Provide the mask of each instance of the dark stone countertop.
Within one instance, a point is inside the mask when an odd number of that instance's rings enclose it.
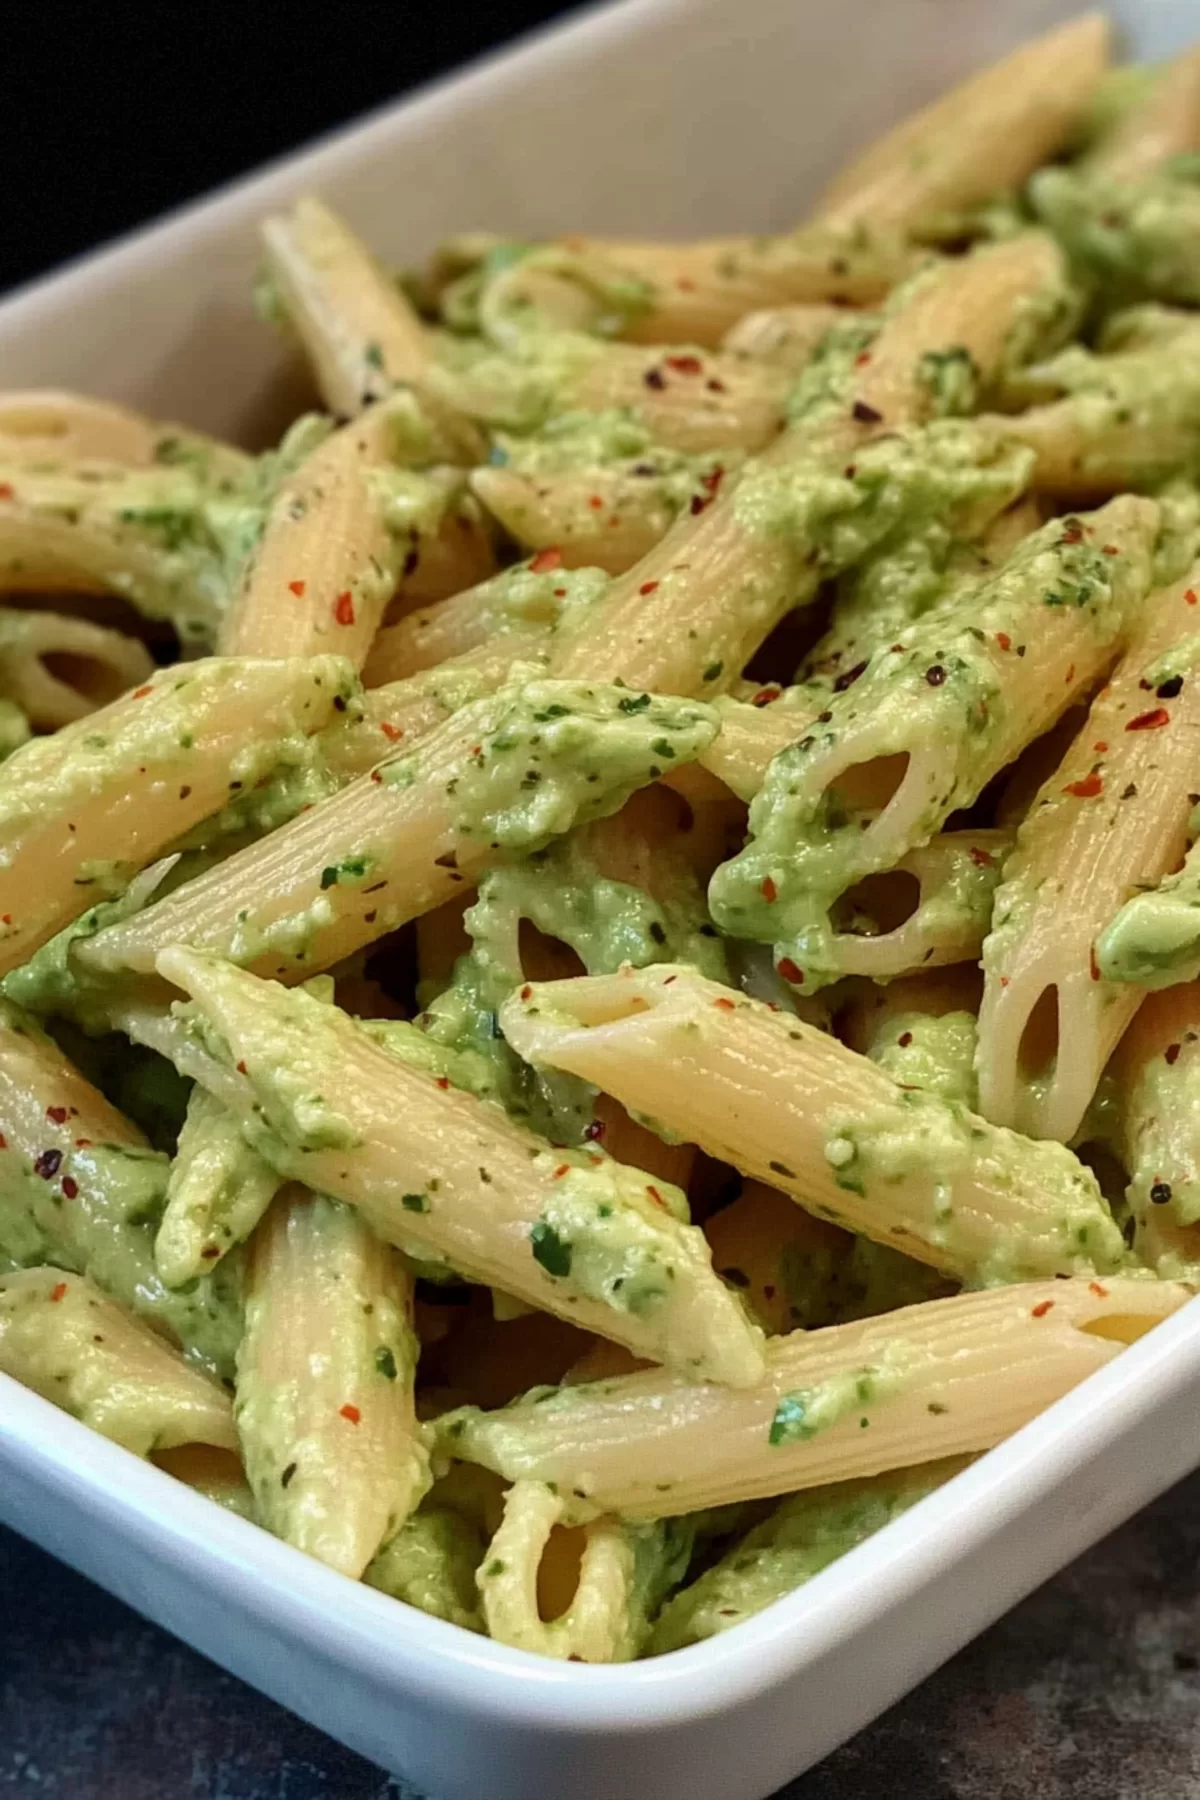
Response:
[[[792,1784],[778,1800],[1055,1800],[1185,1800],[1200,1795],[1200,1481],[1192,1477],[1055,1579],[830,1760]],[[416,1795],[223,1673],[11,1534],[0,1531],[0,1795],[68,1800],[420,1800]]]

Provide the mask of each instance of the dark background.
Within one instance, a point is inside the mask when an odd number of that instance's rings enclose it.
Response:
[[[396,0],[386,5],[354,5],[341,0],[219,6],[175,0],[113,8],[35,0],[31,6],[0,5],[0,289],[5,289],[235,176],[570,8],[531,0],[493,0],[486,7],[471,0]]]
[[[563,5],[497,0],[485,10],[469,4],[310,5],[210,6],[198,1],[114,9],[36,3],[0,10],[0,290],[15,285],[372,107],[489,47],[567,10]],[[1200,1796],[1200,1477],[1196,1477],[1058,1578],[862,1736],[787,1792],[793,1800],[1174,1800]],[[230,1678],[0,1528],[0,1794],[78,1800],[415,1800],[409,1792]]]

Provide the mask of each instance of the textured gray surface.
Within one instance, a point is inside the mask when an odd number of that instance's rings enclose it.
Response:
[[[779,1800],[1107,1800],[1184,1800],[1200,1794],[1200,1479],[1197,1474],[1050,1583],[851,1744],[791,1786]],[[8,1533],[0,1536],[0,1792],[78,1800],[421,1800],[417,1796],[213,1667]]]

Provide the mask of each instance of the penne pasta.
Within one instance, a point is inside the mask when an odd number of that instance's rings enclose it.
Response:
[[[426,330],[397,283],[386,275],[362,242],[332,209],[314,197],[301,197],[287,213],[267,217],[261,227],[267,277],[289,326],[299,336],[311,365],[324,405],[333,413],[348,418],[387,394],[397,384],[419,381],[428,370],[432,354]]]
[[[514,1482],[554,1483],[564,1501],[565,1518],[585,1521],[605,1512],[646,1520],[857,1479],[988,1449],[1005,1438],[1193,1297],[1190,1284],[1126,1278],[1092,1281],[1077,1279],[1024,1284],[924,1303],[874,1319],[775,1339],[768,1345],[766,1378],[749,1392],[691,1386],[681,1377],[650,1371],[531,1396],[497,1413],[465,1408],[437,1420],[437,1444],[443,1454],[482,1464]]]
[[[394,1252],[376,1237],[355,1209],[290,1186],[280,1194],[254,1235],[247,1271],[245,1333],[238,1353],[235,1413],[240,1444],[259,1519],[279,1537],[354,1579],[360,1577],[379,1549],[415,1508],[429,1484],[428,1459],[417,1428],[413,1392],[418,1346],[410,1323],[411,1283]]]
[[[846,309],[830,303],[815,302],[746,312],[727,332],[722,342],[722,349],[737,355],[766,361],[794,375],[799,374],[831,329],[846,322]]]
[[[914,230],[940,215],[960,211],[1008,189],[1018,189],[1039,165],[1052,159],[1068,140],[1109,60],[1110,26],[1102,14],[1093,11],[1027,43],[958,86],[884,135],[840,175],[818,204],[817,217],[828,225]]]
[[[1118,1132],[1121,1154],[1130,1178],[1125,1197],[1138,1227],[1138,1249],[1149,1230],[1160,1236],[1164,1228],[1185,1235],[1200,1222],[1200,1059],[1195,1051],[1200,1039],[1200,989],[1189,982],[1146,997],[1121,1040],[1113,1065],[1119,1091]],[[1200,1261],[1191,1245],[1188,1260]]]
[[[155,1270],[154,1237],[167,1189],[168,1159],[151,1149],[140,1131],[90,1084],[31,1019],[7,1000],[0,1009],[0,1269],[47,1263],[85,1275],[113,1299],[183,1346],[191,1359],[222,1376],[229,1374],[241,1326],[237,1270],[232,1264],[176,1293],[168,1291]]]
[[[167,1184],[166,1202],[155,1241],[155,1263],[166,1286],[178,1289],[203,1274],[250,1235],[267,1209],[280,1183],[274,1171],[247,1145],[234,1118],[201,1089],[193,1089]]]
[[[351,668],[343,659],[330,656],[274,662],[216,658],[158,672],[132,693],[52,736],[29,743],[0,769],[0,970],[12,969],[98,899],[118,891],[174,839],[220,807],[234,790],[248,790],[277,768],[303,758],[306,737],[326,722],[339,696],[344,701],[354,685]]]
[[[691,759],[716,731],[708,708],[686,702],[567,682],[530,682],[465,707],[418,744],[140,913],[99,933],[76,950],[81,962],[95,971],[153,970],[159,950],[179,942],[219,951],[263,974],[293,979],[318,972],[452,896],[497,861],[532,852],[578,822],[618,808],[634,789],[658,778],[666,765]]]
[[[85,620],[53,612],[0,608],[0,689],[21,708],[37,728],[53,730],[73,722],[116,700],[122,693],[147,681],[155,666],[140,640]]]
[[[523,987],[500,1011],[501,1028],[519,1053],[535,1065],[573,1073],[649,1114],[673,1133],[752,1177],[787,1192],[805,1209],[976,1285],[1120,1268],[1126,1247],[1092,1176],[1062,1145],[1024,1140],[925,1090],[900,1088],[881,1069],[797,1018],[744,998],[682,966],[661,964],[649,969]]]
[[[225,1391],[155,1333],[84,1277],[45,1265],[0,1276],[0,1373],[15,1378],[97,1432],[139,1455],[182,1445],[203,1444],[230,1450],[237,1446],[230,1403]]]
[[[481,502],[526,554],[549,552],[559,556],[564,569],[599,569],[618,576],[650,553],[694,496],[704,497],[703,486],[672,475],[658,477],[652,466],[640,461],[629,468],[594,467],[527,475],[511,467],[482,468],[473,473],[470,486]]]
[[[810,991],[832,975],[830,907],[853,884],[896,865],[908,852],[928,842],[955,810],[970,804],[999,771],[1087,691],[1113,660],[1150,585],[1158,509],[1154,503],[1125,495],[1094,515],[1052,522],[1026,540],[1007,565],[959,604],[917,623],[869,659],[860,677],[830,700],[810,733],[773,763],[750,812],[751,844],[713,877],[709,903],[722,929],[775,944],[777,968]]]
[[[253,461],[244,452],[184,427],[159,423],[113,403],[64,391],[40,390],[0,394],[0,462],[17,464],[108,463],[132,468],[184,466],[203,479],[215,483],[240,481],[249,475]]]
[[[1150,174],[1171,157],[1200,149],[1200,53],[1193,49],[1172,60],[1150,84],[1146,93],[1126,110],[1085,156],[1081,165],[1090,175],[1105,181],[1132,182]]]
[[[191,995],[198,1033],[170,1031],[159,1040],[177,1062],[237,1114],[251,1142],[281,1173],[355,1205],[380,1236],[419,1256],[442,1258],[467,1276],[628,1346],[633,1352],[694,1370],[701,1378],[750,1385],[762,1370],[760,1340],[714,1273],[702,1235],[679,1217],[687,1211],[681,1195],[600,1154],[557,1149],[510,1120],[501,1109],[456,1090],[439,1068],[439,1051],[416,1029],[389,1023],[385,1048],[346,1016],[299,991],[282,990],[209,957],[178,949],[164,952],[159,972]],[[279,1083],[277,1071],[294,1068],[296,1080]]]
[[[1012,843],[1011,834],[1000,830],[941,832],[926,844],[907,853],[891,869],[868,877],[839,897],[832,914],[831,965],[843,976],[860,976],[879,981],[977,959],[992,921],[993,902]]]
[[[1106,1065],[1142,998],[1141,989],[1103,979],[1095,948],[1097,936],[1129,894],[1152,887],[1183,858],[1200,735],[1200,685],[1190,678],[1198,567],[1179,584],[1150,596],[1128,648],[1060,764],[1043,786],[1017,833],[1015,848],[1006,863],[983,956],[985,983],[979,1022],[980,1106],[987,1117],[1037,1136],[1070,1141],[1079,1127]]]

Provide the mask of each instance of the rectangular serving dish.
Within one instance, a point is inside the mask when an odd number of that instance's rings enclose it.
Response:
[[[0,1376],[0,1518],[232,1671],[352,1747],[445,1800],[761,1800],[861,1727],[1016,1601],[1200,1461],[1200,1300],[950,1484],[768,1612],[718,1639],[653,1662],[607,1669],[555,1664],[472,1637],[348,1581],[204,1500]],[[683,236],[784,225],[854,147],[967,72],[1075,9],[1057,0],[840,0],[629,0],[580,15],[0,302],[0,387],[60,386],[105,395],[251,443],[265,441],[295,409],[286,361],[250,308],[257,219],[290,196],[317,190],[339,205],[387,259],[413,261],[450,231],[483,227],[531,235],[570,229]],[[1195,0],[1130,0],[1114,9],[1134,55],[1167,55],[1196,34]]]

